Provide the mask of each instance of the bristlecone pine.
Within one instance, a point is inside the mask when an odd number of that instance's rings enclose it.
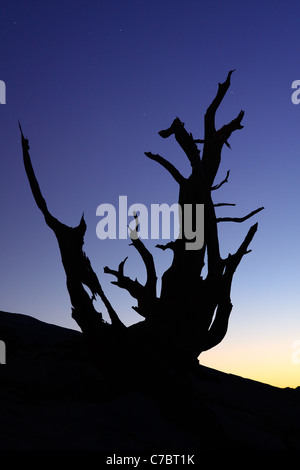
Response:
[[[24,165],[35,201],[42,213],[48,226],[53,230],[58,241],[72,307],[72,315],[95,353],[104,364],[118,363],[121,369],[128,371],[134,363],[136,371],[149,371],[173,364],[177,370],[187,370],[199,363],[197,359],[201,353],[217,345],[225,336],[232,307],[230,295],[233,276],[242,258],[246,253],[257,229],[257,223],[252,225],[236,252],[223,259],[220,255],[217,223],[225,221],[243,222],[264,208],[260,208],[241,218],[217,218],[211,193],[228,181],[229,170],[224,180],[214,184],[221,160],[221,152],[224,144],[229,147],[228,140],[233,132],[243,128],[241,122],[244,115],[243,110],[231,122],[216,130],[215,125],[215,115],[230,85],[232,69],[223,83],[219,84],[216,95],[207,109],[204,119],[204,139],[195,139],[185,128],[180,119],[176,118],[168,129],[158,132],[163,139],[174,136],[192,166],[190,175],[187,179],[168,161],[160,155],[145,151],[146,156],[161,165],[179,185],[179,200],[184,220],[184,205],[191,204],[195,213],[196,204],[204,204],[204,245],[198,250],[186,249],[186,239],[182,230],[181,237],[164,245],[157,245],[160,250],[173,250],[173,261],[162,277],[161,292],[158,296],[156,270],[152,255],[138,236],[138,218],[135,214],[136,228],[131,231],[131,241],[145,264],[147,279],[144,286],[137,280],[133,280],[124,274],[125,258],[116,270],[105,267],[104,272],[114,276],[113,284],[128,291],[137,303],[134,308],[145,320],[128,327],[124,325],[106,296],[83,248],[86,225],[83,216],[78,226],[70,227],[57,220],[49,211],[41,192],[30,159],[28,142],[21,130]],[[111,320],[110,324],[102,320],[102,314],[95,309],[93,302],[96,296],[100,296]],[[206,262],[206,274],[204,279],[201,275]],[[201,158],[198,146],[203,146]],[[84,285],[88,287],[92,295],[85,290]]]

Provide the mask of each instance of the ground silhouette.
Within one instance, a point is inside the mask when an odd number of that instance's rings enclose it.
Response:
[[[104,457],[117,452],[138,456],[142,452],[163,454],[168,453],[193,453],[199,457],[199,466],[203,460],[203,450],[300,450],[300,390],[275,387],[201,366],[189,376],[190,384],[198,395],[198,411],[206,407],[206,416],[212,418],[208,432],[203,426],[203,417],[196,416],[198,429],[192,426],[192,416],[188,415],[185,420],[175,420],[169,409],[149,394],[130,387],[126,377],[108,377],[87,357],[82,333],[42,322],[27,315],[4,312],[0,312],[0,333],[7,346],[7,364],[0,368],[0,450],[102,450]],[[176,410],[184,410],[182,397],[177,396]]]

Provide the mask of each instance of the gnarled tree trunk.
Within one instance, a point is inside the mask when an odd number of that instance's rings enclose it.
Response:
[[[178,201],[182,211],[181,221],[185,219],[186,207],[192,207],[194,223],[198,205],[204,205],[204,241],[198,249],[188,249],[186,244],[191,243],[180,226],[180,237],[173,242],[158,246],[161,250],[169,249],[173,250],[173,262],[163,275],[161,293],[157,294],[157,276],[152,255],[138,236],[138,217],[136,216],[136,228],[130,232],[132,243],[144,261],[147,273],[147,279],[145,285],[124,275],[125,260],[121,262],[117,270],[105,266],[104,271],[115,276],[114,284],[127,290],[137,301],[136,310],[145,320],[127,328],[122,323],[106,296],[83,248],[86,226],[83,216],[77,228],[68,227],[51,215],[43,198],[31,164],[28,141],[21,131],[24,165],[34,198],[45,218],[46,223],[54,232],[59,245],[72,307],[72,315],[90,342],[103,351],[108,347],[110,352],[117,351],[129,358],[139,356],[144,368],[154,361],[181,364],[185,369],[196,362],[200,353],[217,345],[225,336],[232,307],[230,295],[233,276],[242,258],[248,251],[249,245],[257,229],[257,223],[251,227],[236,252],[224,259],[220,256],[218,233],[218,223],[226,221],[242,222],[263,209],[260,208],[241,218],[217,218],[211,193],[228,181],[229,172],[221,183],[214,185],[221,159],[221,152],[224,144],[229,146],[228,139],[235,130],[242,129],[243,110],[228,124],[217,130],[215,126],[215,114],[229,87],[232,71],[230,71],[224,83],[219,84],[217,93],[206,112],[204,122],[204,139],[195,139],[185,128],[180,119],[176,118],[168,129],[158,132],[162,138],[174,137],[184,152],[191,166],[191,174],[187,179],[167,160],[160,155],[145,151],[146,156],[163,166],[179,185]],[[100,296],[110,316],[111,323],[104,322],[100,313],[95,310],[93,303],[96,295]],[[89,286],[92,296],[87,295],[84,285]],[[205,261],[207,265],[207,275],[202,276]],[[198,146],[203,144],[202,159]]]

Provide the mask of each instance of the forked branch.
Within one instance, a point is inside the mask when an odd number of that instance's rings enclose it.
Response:
[[[147,274],[147,279],[145,285],[142,285],[137,279],[133,280],[127,276],[124,275],[124,265],[127,259],[127,258],[119,264],[118,271],[105,267],[104,272],[114,275],[117,279],[116,281],[112,281],[112,283],[128,291],[132,297],[136,299],[138,303],[138,307],[131,307],[135,310],[142,316],[146,318],[153,313],[157,301],[156,294],[157,277],[154,262],[152,255],[142,242],[138,235],[138,228],[139,222],[136,213],[134,213],[135,223],[135,228],[132,230],[130,226],[130,237],[132,241],[131,245],[134,246],[140,255],[145,265]]]
[[[228,327],[228,323],[232,307],[230,296],[231,287],[233,276],[243,256],[251,251],[248,248],[257,230],[258,225],[256,222],[249,230],[245,238],[237,251],[234,255],[229,255],[227,259],[224,262],[225,269],[223,274],[220,279],[217,294],[217,307],[215,317],[211,326],[206,335],[202,344],[202,351],[208,350],[214,347],[222,341],[226,334]]]
[[[242,129],[241,121],[244,115],[244,111],[240,111],[239,115],[228,124],[223,126],[222,128],[217,131],[215,125],[215,118],[216,112],[224,97],[230,85],[230,80],[233,69],[228,74],[228,75],[224,83],[219,84],[217,94],[207,109],[204,121],[204,143],[202,161],[208,181],[211,187],[219,167],[221,159],[221,151],[224,144],[225,144],[230,148],[228,140],[232,132],[238,129]]]
[[[78,226],[74,227],[70,227],[62,223],[54,217],[48,210],[45,200],[42,195],[38,182],[33,169],[29,152],[29,144],[23,133],[19,122],[22,141],[23,158],[25,169],[34,199],[37,205],[43,214],[47,224],[53,231],[57,239],[67,280],[67,286],[72,306],[73,316],[83,331],[90,333],[95,325],[101,326],[102,319],[102,315],[94,309],[93,302],[97,293],[105,305],[112,322],[112,325],[118,327],[125,327],[114,310],[104,293],[102,288],[88,258],[82,248],[86,229],[86,225],[83,215]],[[84,289],[83,284],[89,288],[92,294],[91,298]]]

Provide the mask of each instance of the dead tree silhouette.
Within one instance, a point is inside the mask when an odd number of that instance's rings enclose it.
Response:
[[[153,257],[138,235],[138,219],[136,215],[136,228],[130,232],[132,243],[144,262],[147,274],[146,284],[142,285],[137,279],[133,280],[124,274],[126,257],[119,265],[118,269],[104,268],[104,272],[114,276],[114,284],[128,291],[137,302],[135,309],[145,320],[125,328],[106,296],[83,248],[86,226],[83,215],[78,226],[73,228],[63,224],[50,214],[33,170],[29,153],[29,145],[21,130],[24,165],[34,198],[48,225],[54,232],[59,245],[72,307],[72,315],[86,337],[104,350],[108,341],[123,354],[127,354],[127,359],[140,357],[140,365],[171,363],[186,370],[198,363],[197,358],[202,352],[212,348],[222,341],[227,331],[229,317],[232,309],[230,293],[234,274],[241,260],[246,253],[257,229],[257,223],[251,226],[236,252],[223,259],[220,254],[218,231],[218,223],[227,221],[242,222],[261,211],[261,207],[240,218],[217,218],[211,193],[228,181],[229,171],[222,183],[214,184],[221,160],[221,153],[224,145],[229,146],[228,140],[233,132],[242,129],[243,110],[229,123],[217,130],[215,126],[215,115],[229,87],[233,70],[230,70],[224,83],[220,83],[215,97],[207,109],[204,118],[204,139],[194,139],[179,118],[175,119],[169,128],[158,132],[163,139],[174,136],[191,165],[191,175],[186,178],[167,160],[158,154],[144,152],[147,157],[163,166],[179,185],[179,204],[182,209],[188,204],[195,210],[197,204],[204,204],[204,244],[199,250],[187,250],[185,244],[188,240],[181,228],[181,237],[157,248],[164,250],[169,249],[173,251],[173,261],[162,277],[161,295],[157,294],[157,277]],[[102,299],[112,323],[104,322],[101,314],[95,310],[93,303],[96,294]],[[202,277],[205,261],[207,272],[206,276]],[[84,288],[84,284],[90,288],[91,297]],[[198,146],[203,144],[202,159]]]

